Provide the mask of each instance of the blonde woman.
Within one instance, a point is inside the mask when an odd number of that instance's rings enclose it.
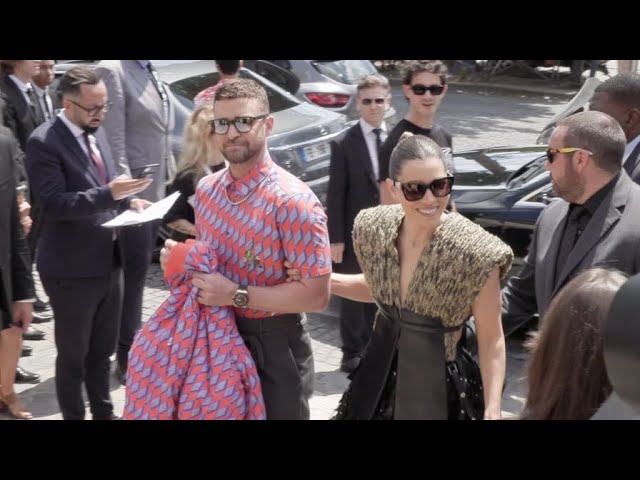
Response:
[[[164,218],[165,224],[174,230],[171,238],[180,241],[195,237],[195,218],[192,203],[192,199],[195,193],[195,188],[200,179],[225,167],[224,158],[213,142],[212,131],[209,121],[213,119],[213,103],[207,103],[196,108],[193,112],[185,129],[183,145],[183,150],[177,172],[171,185],[168,189],[168,194],[179,190],[182,194]]]

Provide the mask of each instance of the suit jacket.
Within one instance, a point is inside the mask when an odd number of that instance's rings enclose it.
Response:
[[[112,105],[104,120],[103,125],[108,137],[111,149],[117,164],[118,173],[130,174],[130,170],[142,167],[149,164],[159,163],[160,167],[153,176],[154,183],[138,195],[139,197],[155,202],[165,197],[166,182],[175,175],[175,162],[171,147],[170,139],[174,121],[174,111],[169,101],[169,123],[165,122],[162,100],[152,81],[144,70],[136,60],[104,60],[97,65],[96,72],[107,85],[109,100]]]
[[[345,243],[345,253],[342,264],[335,267],[347,273],[360,271],[353,249],[351,234],[355,218],[360,210],[378,205],[380,201],[377,179],[374,174],[372,163],[360,123],[356,123],[343,134],[331,143],[330,179],[328,187],[327,204],[328,226],[331,243]]]
[[[112,272],[114,251],[113,231],[100,226],[116,216],[118,208],[127,208],[130,200],[117,201],[113,199],[108,185],[101,185],[97,168],[81,147],[69,129],[60,118],[54,117],[34,131],[27,144],[26,163],[32,189],[40,204],[43,214],[43,222],[36,259],[38,269],[41,275],[48,275],[61,278],[81,278],[101,276]],[[106,136],[100,127],[94,135],[110,180],[117,174]]]
[[[640,142],[634,149],[631,153],[624,165],[624,169],[633,181],[640,184]]]
[[[26,147],[27,140],[35,128],[44,122],[44,118],[38,105],[35,113],[24,97],[23,93],[9,76],[5,76],[0,79],[0,90],[4,93],[4,97],[6,104],[4,107],[4,118],[5,126],[12,130],[19,143],[20,148],[24,151]]]
[[[10,130],[5,127],[0,126],[0,326],[9,324],[12,313],[12,305],[14,301],[35,298],[35,293],[31,271],[31,260],[22,227],[19,220],[15,178],[16,158],[20,153],[17,143]]]
[[[598,266],[617,269],[631,275],[640,272],[640,188],[623,169],[614,188],[609,192],[577,241],[555,283],[555,267],[570,204],[563,200],[553,201],[541,214],[534,230],[529,251],[520,274],[510,278],[502,293],[502,315],[505,334],[510,334],[537,312],[542,318],[555,294],[572,278],[585,269]]]

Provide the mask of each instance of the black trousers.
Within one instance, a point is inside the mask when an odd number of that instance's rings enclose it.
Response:
[[[123,256],[124,292],[117,349],[117,363],[126,371],[128,363],[128,355],[135,335],[141,326],[142,307],[143,295],[147,271],[151,262],[160,223],[156,221],[120,229],[119,240],[122,246]]]
[[[344,358],[351,358],[357,356],[362,356],[372,334],[375,315],[377,311],[377,306],[373,303],[362,303],[342,298],[340,312],[340,333],[342,341],[342,350]]]
[[[313,393],[314,367],[310,337],[305,327],[306,314],[287,314],[263,319],[252,319],[237,317],[236,321],[240,332],[255,361],[260,379],[268,420],[307,420],[311,417],[308,400]]]
[[[377,306],[373,303],[362,303],[342,298],[340,306],[340,332],[342,343],[342,350],[344,358],[351,358],[357,356],[362,356],[372,334],[374,321],[377,310]],[[346,242],[343,257],[343,261],[339,264],[333,264],[334,271],[346,274],[355,274],[362,273],[351,241],[350,239]]]
[[[41,276],[42,283],[49,298],[56,319],[54,331],[57,350],[55,383],[57,396],[64,420],[82,420],[85,416],[85,409],[82,397],[82,384],[85,383],[93,419],[108,419],[113,413],[113,406],[110,395],[110,356],[114,350],[117,339],[122,298],[122,272],[120,267],[116,266],[112,273],[101,277],[72,279]]]

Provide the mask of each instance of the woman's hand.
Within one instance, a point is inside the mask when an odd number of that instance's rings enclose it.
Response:
[[[292,281],[300,281],[301,277],[300,275],[300,271],[298,269],[294,269],[291,263],[288,260],[284,260],[284,265],[287,270],[287,277],[286,282],[288,283]]]

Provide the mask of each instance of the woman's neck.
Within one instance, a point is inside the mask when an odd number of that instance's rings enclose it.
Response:
[[[422,248],[428,244],[432,238],[437,227],[437,224],[431,226],[417,225],[413,222],[407,222],[406,216],[402,226],[401,235],[404,239],[404,244],[413,248]]]

